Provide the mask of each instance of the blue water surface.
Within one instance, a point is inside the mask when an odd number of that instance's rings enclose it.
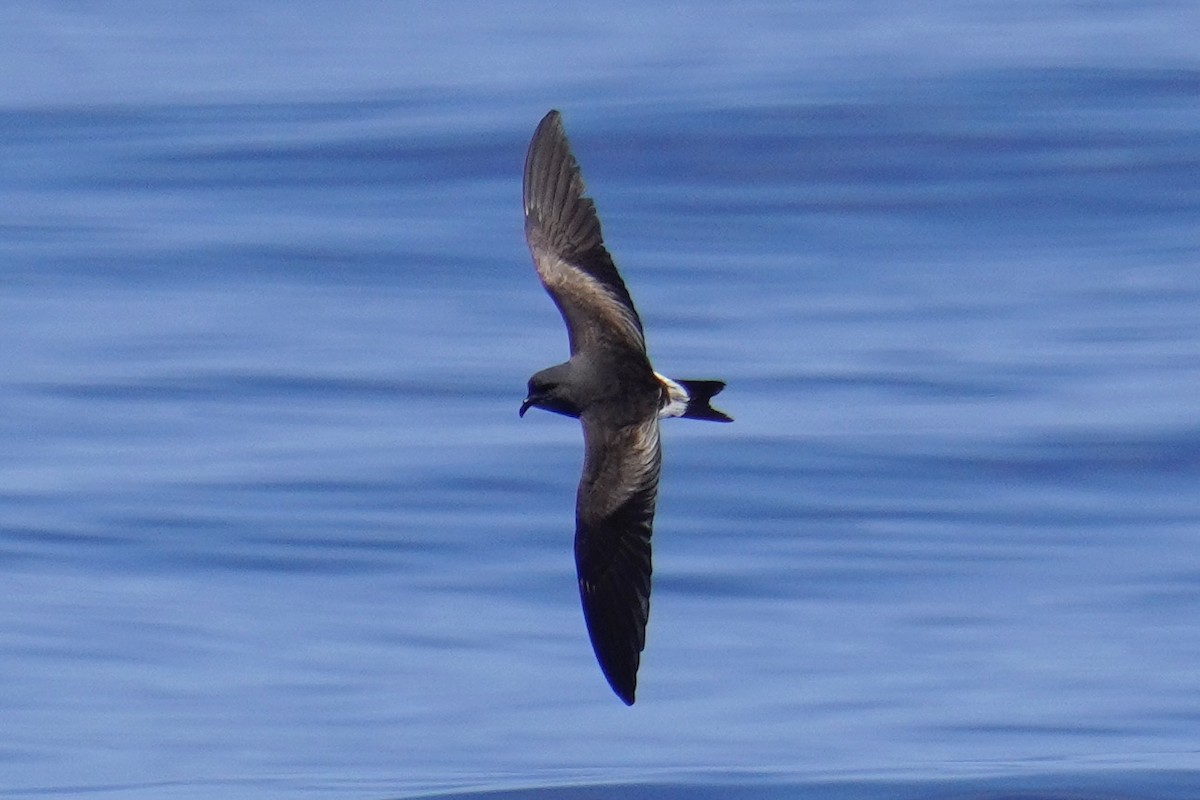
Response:
[[[1200,12],[1192,3],[665,3],[450,3],[88,4],[16,1],[0,15],[0,685],[0,797],[261,798],[835,798],[1114,798],[1148,800],[1200,797],[1200,60],[1194,43]],[[560,107],[613,251],[639,307],[657,369],[674,377],[723,378],[731,426],[669,420],[655,537],[655,593],[636,706],[625,708],[596,668],[579,610],[570,545],[582,440],[575,422],[548,414],[516,417],[528,375],[565,357],[566,334],[524,250],[519,198],[523,151],[539,117]]]

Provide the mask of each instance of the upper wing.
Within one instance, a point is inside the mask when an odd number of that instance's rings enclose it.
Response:
[[[541,281],[557,305],[567,326],[572,356],[603,341],[645,352],[641,323],[630,296],[602,240],[600,225],[592,199],[583,196],[584,184],[557,111],[550,111],[540,123],[529,146],[525,165],[523,189],[526,238]]]
[[[658,423],[656,416],[636,425],[619,428],[604,428],[584,417],[583,422],[586,456],[577,498],[576,565],[584,614],[592,645],[602,671],[615,692],[627,704],[633,703],[641,651],[644,647],[651,586],[651,537],[661,460]]]

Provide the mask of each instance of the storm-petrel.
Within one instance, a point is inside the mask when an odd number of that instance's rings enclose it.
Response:
[[[726,422],[732,419],[708,403],[726,384],[712,380],[671,380],[655,372],[648,359],[641,322],[629,293],[604,245],[593,201],[584,195],[584,184],[557,111],[552,110],[542,119],[530,143],[525,164],[523,190],[526,237],[539,278],[560,311],[568,331],[571,359],[532,375],[520,414],[535,406],[581,420],[586,452],[576,500],[575,555],[579,587],[586,624],[598,663],[615,693],[628,705],[634,703],[637,671],[644,646],[651,585],[651,536],[661,461],[659,418],[678,417]]]

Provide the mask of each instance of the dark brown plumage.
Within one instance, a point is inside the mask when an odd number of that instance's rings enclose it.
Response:
[[[568,331],[571,359],[533,375],[521,415],[532,405],[581,419],[585,443],[585,460],[577,494],[575,552],[579,588],[589,635],[601,669],[617,695],[628,704],[634,703],[637,672],[645,642],[651,584],[651,535],[660,469],[659,418],[669,416],[731,421],[707,402],[725,385],[718,381],[671,381],[656,373],[648,361],[641,322],[628,291],[604,245],[593,201],[584,196],[584,183],[556,110],[542,119],[529,146],[524,173],[525,233],[539,278],[562,315]]]

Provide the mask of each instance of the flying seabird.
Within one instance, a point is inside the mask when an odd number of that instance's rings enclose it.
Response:
[[[730,422],[732,418],[710,406],[710,401],[726,384],[713,380],[671,380],[655,372],[648,359],[641,321],[627,289],[604,243],[593,201],[584,195],[585,187],[557,111],[551,110],[540,122],[529,145],[524,170],[523,193],[526,238],[538,276],[563,317],[568,333],[571,359],[532,375],[520,415],[535,406],[581,420],[586,453],[576,499],[575,561],[584,616],[596,658],[613,691],[629,706],[634,703],[637,671],[644,646],[651,587],[651,537],[661,460],[659,419],[674,417]]]

